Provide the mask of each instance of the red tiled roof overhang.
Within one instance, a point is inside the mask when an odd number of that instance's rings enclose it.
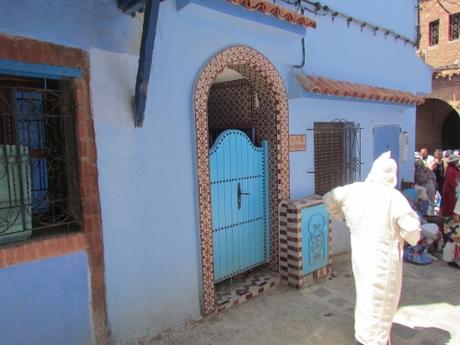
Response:
[[[294,24],[306,27],[316,28],[316,22],[300,14],[272,3],[270,3],[265,0],[226,0],[229,2],[236,5],[240,5],[250,10],[255,11],[259,11],[267,15],[271,15]]]
[[[321,77],[307,76],[298,74],[295,76],[306,92],[333,96],[358,98],[362,99],[386,102],[420,105],[424,103],[425,99],[412,93],[379,87],[375,87],[364,84],[353,83],[349,82],[336,80]]]

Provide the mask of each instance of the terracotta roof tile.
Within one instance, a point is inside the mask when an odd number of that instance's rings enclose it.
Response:
[[[405,92],[397,90],[371,86],[369,85],[336,80],[321,77],[309,76],[297,74],[296,77],[299,82],[306,92],[333,96],[350,97],[364,99],[379,101],[398,103],[420,105],[424,103],[424,98],[409,92]]]
[[[316,22],[313,20],[298,13],[288,9],[266,1],[267,0],[226,0],[233,4],[242,6],[250,10],[255,11],[259,11],[267,15],[271,15],[294,24],[306,27],[316,28]]]

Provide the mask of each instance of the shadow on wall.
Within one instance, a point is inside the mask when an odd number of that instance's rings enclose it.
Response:
[[[460,135],[459,137],[460,129],[460,115],[453,109],[449,114],[444,122],[442,129],[442,149],[456,149],[460,148]]]
[[[423,105],[417,106],[416,115],[416,148],[418,151],[422,147],[427,147],[431,153],[436,149],[452,149],[460,147],[460,138],[458,134],[460,130],[460,115],[453,107],[443,100],[437,99],[427,99]]]

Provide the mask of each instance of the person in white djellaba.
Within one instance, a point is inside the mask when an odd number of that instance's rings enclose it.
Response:
[[[322,197],[326,207],[332,217],[344,219],[350,231],[352,252],[352,265],[356,290],[355,323],[355,337],[358,343],[364,345],[385,345],[390,344],[390,334],[393,318],[397,310],[400,296],[402,281],[403,249],[404,241],[412,245],[416,244],[420,237],[420,225],[419,218],[406,199],[395,187],[397,183],[397,166],[395,161],[391,159],[390,152],[386,152],[374,161],[372,168],[365,182],[358,182],[334,189]]]

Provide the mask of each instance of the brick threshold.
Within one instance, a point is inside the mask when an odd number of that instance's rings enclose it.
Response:
[[[242,304],[256,297],[264,294],[278,286],[280,282],[280,278],[279,274],[264,268],[260,268],[255,270],[241,274],[220,283],[216,284],[216,308],[218,313],[231,308],[236,305]]]

